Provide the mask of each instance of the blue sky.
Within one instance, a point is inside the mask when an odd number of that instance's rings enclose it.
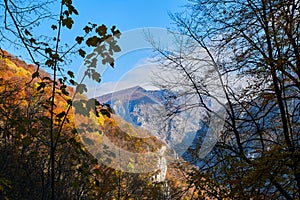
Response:
[[[149,27],[171,27],[171,21],[169,17],[168,12],[174,12],[182,10],[179,8],[187,2],[184,0],[109,0],[74,0],[74,4],[78,9],[80,16],[80,22],[85,22],[90,21],[98,23],[103,23],[109,26],[116,25],[120,30],[124,31],[136,28]]]
[[[140,37],[139,41],[136,40],[137,36],[137,30],[142,34],[142,29],[147,29],[150,27],[159,27],[163,29],[168,28],[174,28],[175,26],[170,18],[169,13],[173,13],[183,11],[187,0],[104,0],[73,0],[74,6],[79,11],[79,16],[74,18],[75,22],[73,26],[72,30],[63,30],[62,42],[71,45],[75,42],[76,35],[82,35],[83,33],[82,28],[89,22],[95,23],[99,25],[104,24],[110,27],[114,25],[128,38],[121,42],[123,45],[121,49],[130,49],[129,46],[136,44],[137,48],[121,53],[116,61],[115,69],[108,68],[102,75],[102,83],[117,82],[131,70],[136,67],[141,63],[145,64],[143,61],[149,56],[151,56],[152,51],[146,48],[143,49],[139,48],[137,43],[142,43]],[[40,27],[37,27],[37,32],[34,34],[42,34],[49,35],[54,37],[56,33],[50,28],[53,21],[51,22],[46,20]],[[13,54],[19,56],[27,62],[31,62],[25,49],[19,49],[7,43],[7,50]],[[82,61],[79,56],[74,58],[70,66],[65,66],[68,70],[70,69],[76,73],[82,64]],[[59,11],[59,7],[57,3],[50,8],[54,13]],[[129,35],[133,30],[134,34]],[[140,46],[145,46],[144,44]]]
[[[107,67],[105,71],[102,72],[102,84],[109,87],[104,88],[100,85],[97,90],[103,90],[107,91],[113,87],[113,83],[120,82],[125,76],[127,79],[131,78],[130,82],[133,84],[134,80],[142,80],[141,77],[130,77],[130,73],[134,68],[138,67],[141,63],[145,65],[144,61],[152,54],[152,50],[147,48],[138,48],[128,52],[124,53],[124,50],[135,43],[142,42],[128,36],[128,33],[133,32],[137,34],[135,30],[139,29],[139,34],[143,34],[143,29],[147,30],[150,27],[170,28],[174,28],[175,26],[170,18],[169,13],[179,12],[184,10],[183,6],[188,2],[185,0],[126,0],[98,1],[94,0],[80,1],[75,0],[74,3],[79,12],[79,16],[76,22],[75,29],[84,26],[88,21],[99,24],[104,24],[108,26],[116,25],[119,30],[124,34],[122,39],[126,40],[125,44],[122,42],[121,50],[122,48],[121,56],[118,56],[114,69]],[[145,80],[150,72],[145,68],[145,74],[140,69],[141,75],[145,75]],[[123,85],[124,88],[129,87],[133,85]],[[78,62],[73,64],[78,65]],[[131,39],[124,39],[128,37]],[[144,35],[140,37],[145,37]]]

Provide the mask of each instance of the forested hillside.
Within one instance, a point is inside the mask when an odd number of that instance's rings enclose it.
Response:
[[[300,14],[300,0],[186,0],[183,12],[168,12],[172,28],[153,28],[153,24],[161,23],[159,8],[177,2],[172,0],[157,1],[107,1],[37,0],[2,0],[0,4],[0,47],[0,199],[117,199],[286,199],[291,200],[300,198]],[[149,85],[149,67],[157,72]],[[148,92],[139,86],[143,85],[160,90]],[[117,85],[127,89],[109,94]],[[103,83],[103,91],[97,91],[98,83]],[[151,55],[142,51],[152,49]],[[163,109],[156,112],[159,104]],[[110,76],[106,81],[104,73]],[[108,94],[99,97],[95,94]],[[174,152],[180,152],[178,158]]]
[[[100,148],[102,135],[106,135],[112,142],[129,151],[141,153],[148,151],[156,151],[163,145],[155,138],[148,137],[144,139],[131,137],[135,128],[123,121],[121,117],[116,116],[100,104],[97,108],[102,111],[97,116],[93,109],[89,113],[95,117],[98,127],[96,135],[92,131],[81,132],[81,136],[75,129],[73,113],[69,112],[66,119],[67,123],[61,128],[59,123],[63,118],[55,117],[55,129],[62,129],[61,134],[56,141],[57,148],[55,156],[55,180],[56,188],[55,193],[59,194],[55,199],[140,199],[144,198],[151,199],[160,199],[167,195],[179,198],[186,196],[187,197],[193,193],[187,186],[186,180],[182,173],[184,169],[176,165],[170,165],[164,182],[156,182],[154,176],[160,172],[156,170],[146,173],[134,173],[134,164],[129,164],[130,172],[118,171],[101,163],[101,154],[104,150]],[[0,194],[5,199],[50,199],[50,160],[49,125],[50,119],[49,108],[51,93],[51,87],[39,87],[46,81],[51,81],[50,75],[39,69],[40,78],[32,80],[32,75],[38,69],[33,65],[28,65],[23,61],[3,51],[1,57],[0,74],[1,88],[0,105],[0,129],[1,133],[0,154]],[[55,114],[60,114],[67,106],[66,100],[70,98],[62,93],[73,93],[73,89],[69,87],[63,88],[66,92],[61,92],[62,88],[58,85],[58,94],[55,103]],[[82,114],[77,115],[82,123],[88,123],[88,118]],[[125,125],[130,132],[126,134]],[[157,163],[148,163],[156,167]],[[135,130],[136,134],[143,130]],[[145,160],[144,166],[148,165]]]

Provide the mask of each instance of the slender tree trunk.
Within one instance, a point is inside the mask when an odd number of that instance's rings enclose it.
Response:
[[[56,77],[58,61],[58,60],[57,56],[56,58],[52,58],[50,59],[54,59],[55,63],[53,67],[53,84],[52,88],[51,105],[51,110],[50,138],[50,151],[51,169],[51,199],[54,200],[55,198],[55,150],[54,131],[54,107],[55,103],[56,83]],[[62,23],[63,1],[61,1],[60,13],[59,18],[58,30],[57,35],[57,41],[55,51],[55,55],[58,55],[58,48],[60,40],[60,36]]]

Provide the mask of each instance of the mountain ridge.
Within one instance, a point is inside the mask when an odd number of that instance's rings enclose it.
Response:
[[[191,145],[196,144],[193,140],[199,139],[200,136],[205,136],[205,133],[200,132],[208,129],[202,129],[206,122],[203,122],[204,114],[203,112],[195,112],[193,113],[177,111],[178,112],[174,118],[169,118],[165,115],[168,113],[168,99],[172,98],[175,101],[183,101],[178,97],[177,97],[175,92],[168,91],[164,89],[160,90],[147,90],[139,86],[129,88],[111,93],[101,96],[95,98],[102,103],[109,104],[114,111],[118,115],[126,121],[136,127],[144,129],[150,132],[152,135],[160,140],[170,148],[176,152],[175,157],[179,157],[185,153],[185,152]],[[188,155],[183,157],[188,158]]]

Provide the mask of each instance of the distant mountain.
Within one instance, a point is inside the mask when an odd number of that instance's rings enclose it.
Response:
[[[202,109],[195,109],[188,112],[184,112],[175,110],[174,112],[179,112],[172,117],[168,116],[169,110],[168,104],[171,98],[175,104],[177,100],[178,105],[187,100],[176,96],[174,92],[163,90],[148,90],[137,86],[108,94],[95,98],[100,102],[110,105],[117,115],[121,116],[123,119],[137,127],[144,129],[148,131],[176,152],[176,156],[182,156],[190,146],[196,145],[199,138],[206,135],[203,131],[207,131],[204,121],[206,114]],[[190,158],[187,154],[186,158]],[[197,147],[193,147],[194,150]]]
[[[164,96],[166,95],[166,92],[162,90],[154,91],[148,91],[141,87],[137,86],[112,93],[101,96],[96,98],[99,102],[111,105],[111,106],[115,112],[128,122],[129,122],[136,126],[144,128],[145,124],[145,120],[148,122],[147,118],[151,116],[156,108],[163,103]]]
[[[126,100],[134,100],[139,99],[145,97],[145,95],[149,93],[149,91],[148,91],[143,88],[139,86],[134,86],[136,87],[133,87],[125,89],[111,93],[103,95],[97,98],[103,102],[109,102],[113,99]],[[153,93],[155,91],[150,91],[150,93]]]

